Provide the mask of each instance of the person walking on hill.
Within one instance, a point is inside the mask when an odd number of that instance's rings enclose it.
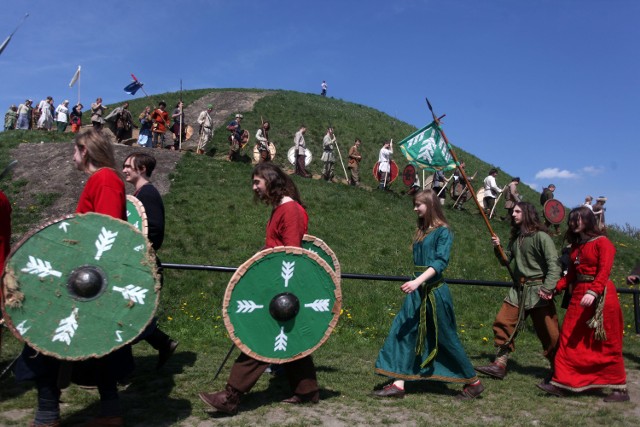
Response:
[[[387,190],[391,179],[391,164],[393,152],[393,148],[392,141],[385,141],[379,153],[378,168],[378,172],[377,172],[379,184],[378,188],[383,190]]]
[[[53,123],[53,115],[51,109],[52,109],[53,99],[50,95],[46,99],[41,101],[38,106],[38,110],[40,115],[37,121],[37,129],[50,131],[52,129]]]
[[[167,130],[169,123],[169,116],[166,110],[166,102],[160,101],[157,108],[153,111],[151,115],[152,125],[152,143],[154,147],[159,148],[165,148],[165,134]]]
[[[494,206],[497,198],[501,191],[496,182],[496,177],[498,173],[497,169],[493,168],[489,172],[488,176],[484,179],[483,183],[484,189],[484,196],[483,201],[485,212],[488,218],[489,217]]]
[[[105,122],[107,122],[115,135],[117,143],[121,144],[125,139],[129,139],[132,135],[133,121],[132,116],[129,110],[129,102],[124,102],[121,106],[116,108],[105,118]]]
[[[446,191],[443,190],[446,184],[447,178],[442,170],[438,170],[434,172],[433,179],[433,188],[434,192],[438,195],[441,204],[444,205],[446,197]]]
[[[329,127],[323,139],[323,153],[321,159],[324,163],[323,172],[322,177],[327,181],[332,181],[334,177],[335,164],[334,145],[335,137],[334,139],[333,129]]]
[[[213,135],[213,122],[212,118],[210,114],[212,112],[213,106],[212,104],[208,104],[206,109],[201,112],[200,113],[197,119],[197,123],[199,124],[199,136],[198,143],[196,151],[197,154],[204,154],[206,145]]]
[[[405,394],[405,380],[427,380],[466,384],[456,398],[464,400],[475,398],[483,392],[484,387],[478,379],[458,337],[452,299],[448,286],[442,276],[448,264],[453,237],[436,193],[431,189],[417,192],[414,196],[414,210],[418,216],[416,229],[413,240],[413,259],[415,267],[414,279],[403,284],[400,288],[407,295],[400,311],[394,319],[390,331],[378,356],[375,366],[375,373],[395,379],[392,383],[373,393],[378,398],[403,398]]]
[[[17,111],[18,115],[17,129],[28,130],[30,125],[30,120],[33,100],[27,99],[24,103],[20,104]]]
[[[308,215],[305,209],[296,186],[292,179],[277,166],[269,161],[255,166],[252,173],[252,184],[255,198],[272,207],[272,211],[266,229],[265,249],[279,246],[290,246],[301,247],[302,239],[308,228]],[[233,415],[237,413],[241,397],[250,391],[270,363],[259,361],[243,353],[236,359],[224,390],[216,393],[200,392],[199,397],[203,402],[223,413]],[[319,402],[319,392],[313,360],[311,355],[283,364],[293,395],[281,402],[290,404],[315,403]]]
[[[549,200],[554,199],[554,192],[556,188],[555,184],[550,184],[545,188],[544,188],[541,194],[540,202],[544,209],[545,203]],[[555,231],[554,235],[560,235],[559,228],[559,224],[554,224]],[[552,225],[550,221],[546,217],[544,222],[546,227],[548,228]]]
[[[69,114],[69,100],[65,100],[56,108],[55,113],[56,114],[55,119],[58,132],[65,132],[68,124]]]
[[[360,181],[359,174],[359,166],[362,159],[362,156],[359,150],[361,145],[361,140],[358,138],[356,138],[354,144],[350,149],[348,155],[348,168],[350,172],[350,180],[349,184],[353,186],[358,186]]]
[[[146,106],[144,110],[139,114],[138,118],[140,125],[139,130],[139,134],[137,144],[143,147],[152,148],[153,144],[152,139],[153,139],[152,132],[153,121],[151,118],[151,106]]]
[[[512,218],[513,210],[517,202],[521,201],[521,196],[517,190],[517,186],[520,182],[520,177],[514,177],[504,190],[505,194],[505,206],[504,206],[507,211],[507,218],[501,217],[501,220],[508,219]]]
[[[310,178],[311,174],[306,170],[306,145],[304,135],[307,129],[303,123],[299,129],[296,133],[294,137],[295,166],[295,173],[300,176],[306,178]]]
[[[103,116],[104,111],[108,108],[102,104],[102,97],[97,97],[96,102],[91,104],[91,120],[93,128],[97,130],[101,130],[105,122]]]
[[[598,227],[601,229],[606,229],[605,213],[606,209],[604,206],[608,198],[601,196],[597,198],[592,210],[597,220]]]
[[[559,335],[559,328],[555,305],[552,299],[561,271],[556,248],[544,225],[540,221],[535,206],[526,202],[517,202],[513,210],[510,240],[506,248],[508,262],[517,282],[513,284],[493,323],[494,345],[498,350],[493,364],[474,368],[479,372],[501,380],[506,376],[508,359],[511,353],[515,351],[515,340],[518,334],[524,327],[524,322],[529,315],[532,319],[534,328],[543,348],[543,355],[548,359],[553,372],[554,361]],[[500,238],[494,235],[491,239],[497,257],[503,262],[497,248],[500,244]]]
[[[227,125],[227,130],[232,134],[229,136],[230,148],[227,158],[228,161],[232,161],[236,160],[240,152],[242,146],[244,130],[241,127],[241,122],[243,119],[243,115],[238,113],[235,116],[234,120]]]
[[[470,193],[462,174],[461,170],[465,171],[466,163],[462,161],[457,169],[456,168],[453,174],[453,178],[454,182],[452,186],[452,198],[454,201],[453,208],[457,210],[465,210],[464,205],[468,199]],[[473,181],[474,177],[468,177],[468,181]]]
[[[186,125],[184,121],[184,103],[181,101],[179,101],[173,111],[172,115],[173,123],[171,129],[174,136],[173,137],[174,142],[171,148],[172,150],[176,150],[180,149],[181,142],[185,141],[186,137]]]
[[[604,402],[624,402],[630,399],[627,391],[625,365],[622,352],[624,323],[616,288],[610,277],[616,250],[612,242],[605,237],[605,232],[597,227],[595,215],[587,208],[582,206],[572,210],[569,215],[568,226],[565,238],[571,244],[569,268],[566,276],[560,279],[555,292],[565,291],[571,294],[570,301],[563,322],[558,349],[555,359],[555,369],[551,381],[538,384],[539,388],[552,395],[563,396],[565,391],[580,392],[593,389],[611,388],[613,392],[604,398]]]
[[[82,125],[82,113],[83,105],[79,103],[73,107],[70,116],[71,132],[75,134],[79,132]]]
[[[321,84],[321,96],[326,97],[327,90],[328,86],[325,80],[323,80]]]
[[[15,105],[11,105],[7,111],[5,115],[4,122],[4,129],[5,131],[10,130],[15,130],[18,117],[17,108]]]

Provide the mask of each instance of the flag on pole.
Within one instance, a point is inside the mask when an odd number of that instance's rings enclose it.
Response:
[[[0,46],[0,55],[8,45],[12,37],[12,35],[9,35]]]
[[[77,70],[73,76],[69,84],[70,89],[76,83],[80,76],[81,70],[81,66],[79,65]]]
[[[124,89],[125,92],[131,95],[135,95],[137,91],[143,87],[143,83],[139,82],[138,80],[134,80],[134,81],[127,85]]]
[[[448,171],[456,168],[456,163],[450,153],[448,145],[444,139],[436,123],[432,123],[413,133],[401,141],[399,145],[402,152],[408,160],[423,169],[434,172],[437,171]]]

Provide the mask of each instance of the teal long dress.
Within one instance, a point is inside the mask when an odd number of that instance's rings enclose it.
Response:
[[[415,278],[429,267],[434,268],[438,274],[407,296],[400,311],[394,319],[390,331],[378,356],[375,366],[375,373],[396,379],[411,380],[432,380],[446,382],[470,384],[476,381],[477,377],[458,337],[452,300],[449,288],[442,278],[442,274],[448,264],[450,250],[453,240],[453,233],[446,227],[439,227],[426,236],[422,241],[413,245],[413,256],[416,267]]]

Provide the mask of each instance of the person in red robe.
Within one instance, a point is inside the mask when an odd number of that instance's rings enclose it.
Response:
[[[550,394],[561,396],[565,395],[566,391],[577,392],[593,389],[610,388],[613,392],[604,398],[604,402],[621,402],[629,400],[626,383],[626,375],[622,352],[624,323],[616,289],[609,277],[614,261],[615,247],[598,226],[596,217],[589,208],[582,206],[572,210],[569,215],[567,231],[565,237],[571,245],[569,269],[566,275],[558,281],[556,291],[571,292],[570,302],[562,326],[558,350],[555,359],[555,370],[551,381],[538,384],[539,388]]]
[[[272,206],[272,212],[266,228],[265,249],[280,246],[302,246],[302,239],[308,228],[308,216],[296,186],[289,176],[273,163],[259,163],[254,169],[252,175],[253,189],[256,200],[261,200],[266,204]],[[220,412],[230,415],[237,414],[240,399],[244,393],[248,393],[268,367],[269,363],[259,361],[243,353],[236,359],[224,390],[213,393],[200,392],[199,396],[202,401]],[[319,403],[319,392],[315,368],[311,355],[284,364],[286,373],[293,395],[281,402],[290,404]]]

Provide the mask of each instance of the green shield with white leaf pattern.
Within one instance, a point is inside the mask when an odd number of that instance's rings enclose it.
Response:
[[[64,360],[81,360],[105,355],[134,340],[152,319],[159,299],[159,284],[154,257],[145,237],[127,222],[104,215],[90,213],[65,217],[46,224],[23,239],[16,247],[8,260],[3,278],[3,290],[6,297],[3,308],[4,317],[15,336],[42,353]]]

